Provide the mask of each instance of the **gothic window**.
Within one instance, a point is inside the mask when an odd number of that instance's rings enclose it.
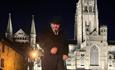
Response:
[[[92,6],[89,6],[89,12],[92,12]]]
[[[93,46],[90,50],[90,65],[98,65],[99,60],[98,55],[99,57],[98,48],[95,46]]]
[[[112,55],[109,55],[108,59],[109,57],[109,61],[108,62],[110,67],[111,67],[113,62],[112,59],[113,59]]]
[[[84,6],[84,12],[88,13],[86,12],[88,12],[88,7],[86,6]]]
[[[90,31],[90,26],[89,25],[85,20],[86,32],[87,36],[88,35]]]
[[[81,66],[84,66],[84,54],[81,54]]]
[[[109,59],[113,59],[112,58],[110,54]]]
[[[86,25],[86,31],[89,31],[89,25]]]

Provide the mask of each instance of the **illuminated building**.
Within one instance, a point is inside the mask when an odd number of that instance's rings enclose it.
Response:
[[[26,70],[26,65],[25,60],[21,54],[15,50],[14,46],[6,40],[5,39],[1,39],[3,40],[0,40],[0,69],[3,70]]]
[[[75,67],[79,70],[79,69],[86,70],[88,69],[93,70],[115,70],[115,56],[114,54],[115,50],[115,46],[114,44],[110,44],[107,39],[108,33],[107,29],[108,29],[106,25],[100,25],[99,27],[98,11],[97,4],[97,0],[79,0],[77,4],[76,5],[75,23],[75,30],[74,28],[75,32],[75,40],[77,40],[77,45],[75,45],[73,43],[73,47],[76,46],[77,49],[73,52],[74,53],[69,56],[73,56],[71,55],[75,54],[73,57],[77,58],[72,62],[77,63],[73,65],[75,66],[73,67]],[[72,45],[68,46],[71,47],[72,47]]]

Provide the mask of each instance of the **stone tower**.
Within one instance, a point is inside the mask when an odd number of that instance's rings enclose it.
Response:
[[[32,15],[32,22],[30,35],[30,45],[31,47],[35,47],[36,41],[36,32],[34,19],[34,15]]]
[[[11,40],[13,37],[13,31],[11,18],[11,13],[9,13],[8,23],[7,28],[5,35],[5,37]]]
[[[87,35],[93,33],[91,32],[96,31],[97,36],[99,32],[98,16],[97,4],[97,0],[79,0],[76,7],[77,9],[76,8],[75,21],[75,31],[74,35],[75,33],[75,37],[77,40],[79,46],[82,42],[86,41],[87,36],[86,38]]]

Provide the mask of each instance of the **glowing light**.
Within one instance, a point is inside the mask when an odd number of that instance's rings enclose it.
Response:
[[[37,50],[33,50],[32,52],[31,50],[30,56],[33,60],[34,59],[38,57],[38,51]]]

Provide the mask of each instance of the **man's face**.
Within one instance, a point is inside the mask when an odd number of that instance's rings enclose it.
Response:
[[[60,24],[52,23],[51,24],[51,29],[54,31],[58,31],[60,27]]]

